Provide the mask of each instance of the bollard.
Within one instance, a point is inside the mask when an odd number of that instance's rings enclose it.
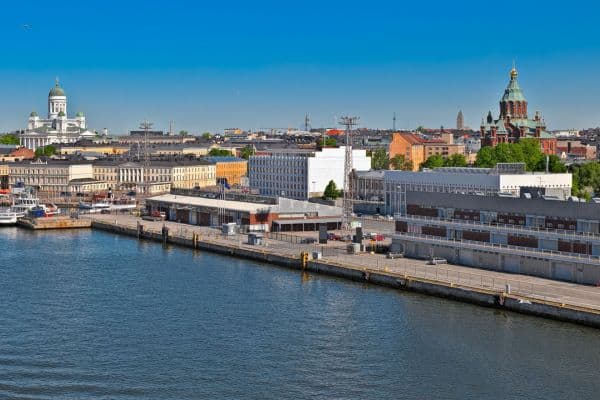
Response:
[[[166,245],[168,241],[168,237],[169,229],[166,225],[163,225],[162,230],[162,237],[163,245]]]

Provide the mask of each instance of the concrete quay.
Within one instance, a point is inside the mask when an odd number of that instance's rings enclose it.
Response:
[[[178,245],[270,263],[289,268],[324,274],[405,290],[526,314],[566,321],[600,328],[600,287],[586,286],[534,277],[472,268],[455,265],[427,265],[425,261],[404,258],[391,260],[376,254],[347,255],[343,243],[335,242],[322,246],[275,239],[268,237],[262,246],[247,245],[246,235],[222,236],[218,229],[159,221],[144,221],[130,215],[90,215],[83,218],[90,220],[93,228],[159,242]],[[311,253],[319,250],[323,255],[321,259],[310,259],[304,264],[301,259],[301,252]],[[316,236],[316,232],[303,235]]]
[[[62,216],[54,216],[56,217],[32,218],[22,218],[17,221],[17,224],[22,227],[32,230],[68,229],[91,228],[91,220],[87,219],[79,219]]]

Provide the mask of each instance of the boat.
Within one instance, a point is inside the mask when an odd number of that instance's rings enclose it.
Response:
[[[116,211],[136,208],[136,204],[135,200],[116,199],[111,201],[105,200],[95,202],[85,203],[80,201],[78,208],[84,212],[93,213],[97,213],[101,212],[105,210],[110,211]]]
[[[7,208],[0,210],[0,226],[15,225],[17,222],[18,218],[18,214],[15,212],[10,210],[10,208]]]
[[[88,203],[80,202],[79,205],[79,209],[90,213],[98,213],[102,211],[103,210],[109,210],[112,204],[106,201],[97,201],[99,202],[94,202]]]
[[[10,211],[16,213],[18,218],[24,217],[34,208],[39,206],[39,199],[30,193],[26,192],[22,192],[20,195],[14,198],[14,204],[10,207]]]

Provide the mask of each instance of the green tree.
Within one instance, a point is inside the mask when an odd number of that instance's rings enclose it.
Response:
[[[211,138],[212,136],[210,132],[203,132],[201,136],[202,138],[207,140]]]
[[[337,140],[328,136],[319,139],[318,146],[321,147],[333,147],[337,146]]]
[[[179,133],[180,136],[185,136],[189,135],[189,132],[186,130],[180,130]]]
[[[548,168],[549,172],[554,173],[562,173],[567,172],[567,167],[562,162],[558,156],[553,154],[553,155],[548,156]],[[546,158],[544,155],[539,161],[535,168],[536,171],[545,171],[546,167]]]
[[[443,157],[440,155],[433,155],[429,157],[428,157],[426,161],[421,164],[421,169],[427,168],[431,169],[435,168],[442,167],[445,165],[445,161]]]
[[[3,134],[5,135],[0,135],[0,144],[9,145],[19,145],[20,141],[18,136],[14,134]]]
[[[390,161],[386,151],[384,148],[379,148],[372,152],[371,159],[371,168],[375,170],[384,170],[389,168]]]
[[[323,197],[326,199],[335,199],[339,197],[340,196],[340,192],[337,188],[336,183],[332,180],[330,180],[326,187],[324,191]]]
[[[445,160],[445,166],[452,167],[465,167],[467,166],[467,162],[465,156],[462,154],[453,154]]]
[[[485,168],[490,168],[494,167],[497,163],[495,156],[494,148],[489,146],[485,146],[480,149],[477,154],[475,164],[476,167]]]
[[[395,170],[403,170],[406,163],[405,157],[400,154],[396,155],[390,159],[390,166]]]
[[[251,146],[245,146],[240,152],[240,154],[242,158],[248,160],[250,156],[254,155],[255,153],[255,151],[253,147]]]
[[[232,156],[232,155],[231,151],[223,149],[217,148],[212,148],[208,153],[209,156]]]
[[[543,153],[541,149],[539,140],[534,138],[523,138],[515,145],[520,147],[523,157],[522,161],[526,163],[526,169],[529,171],[534,171],[539,169],[540,163],[543,163],[545,158]]]
[[[55,147],[51,145],[46,145],[48,146],[37,148],[35,152],[36,157],[43,157],[41,156],[49,157],[55,154],[56,153],[56,149]]]
[[[584,197],[584,193],[592,193],[596,194],[600,193],[600,164],[594,161],[586,163],[578,167],[573,167],[573,194],[580,197]],[[577,192],[574,192],[576,188]]]

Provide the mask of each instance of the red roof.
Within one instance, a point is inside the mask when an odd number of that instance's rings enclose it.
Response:
[[[22,147],[10,153],[10,156],[15,157],[21,157],[24,159],[33,159],[35,156],[35,152],[27,148],[23,147]]]

